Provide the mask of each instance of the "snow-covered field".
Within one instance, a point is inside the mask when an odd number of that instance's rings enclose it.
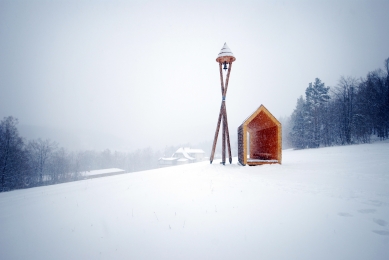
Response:
[[[0,193],[0,259],[389,259],[389,141],[369,144],[294,151],[290,150],[283,151],[283,164],[251,167],[238,166],[235,159],[232,165],[223,166],[215,162],[211,165],[207,162],[87,180],[57,185]]]

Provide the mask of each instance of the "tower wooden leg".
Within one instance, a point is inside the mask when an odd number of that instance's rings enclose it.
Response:
[[[230,142],[228,124],[225,102],[222,102],[222,103],[219,115],[217,126],[215,133],[210,159],[210,163],[212,164],[214,157],[218,136],[218,134],[220,129],[220,125],[222,122],[222,164],[225,165],[226,159],[226,145],[227,145],[228,152],[230,165],[232,162],[232,158]]]
[[[230,165],[232,162],[232,158],[230,142],[229,134],[228,123],[227,117],[226,106],[224,106],[224,108],[223,123],[224,121],[226,126],[225,130],[227,139],[226,138],[227,143],[229,158]]]
[[[225,105],[223,101],[223,103],[222,119],[223,123],[222,144],[222,164],[225,165],[226,153],[226,122],[224,117],[224,113]]]
[[[219,115],[217,126],[215,133],[213,144],[213,145],[210,158],[210,164],[212,164],[214,158],[215,148],[216,150],[216,145],[218,137],[218,135],[219,131],[222,118],[223,104],[222,104]]]

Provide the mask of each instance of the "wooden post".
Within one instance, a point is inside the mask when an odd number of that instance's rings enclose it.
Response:
[[[232,162],[232,158],[231,149],[229,136],[228,123],[227,117],[226,106],[224,106],[224,115],[226,127],[227,144],[228,145],[229,161],[231,165]]]
[[[223,100],[223,117],[222,115],[223,120],[222,139],[222,162],[221,162],[224,166],[225,164],[226,154],[225,150],[226,142],[226,123],[224,115],[225,103]]]
[[[226,95],[228,86],[230,73],[232,65],[232,62],[229,62],[228,73],[227,72],[226,82],[223,94],[224,98]]]
[[[222,64],[220,61],[219,64],[220,77],[221,85],[221,91],[223,97],[224,94],[224,86],[223,77],[222,68]]]
[[[212,150],[210,159],[210,163],[212,164],[214,157],[215,150],[218,137],[218,135],[219,131],[222,118],[222,115],[223,101],[222,104],[220,111],[217,125],[214,138]]]

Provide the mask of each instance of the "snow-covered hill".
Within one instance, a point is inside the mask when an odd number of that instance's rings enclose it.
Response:
[[[389,259],[389,142],[377,142],[369,144],[294,151],[290,150],[283,151],[283,164],[251,167],[238,166],[235,159],[232,165],[223,166],[215,162],[211,165],[207,162],[160,169],[37,188],[0,193],[0,259],[7,259]]]

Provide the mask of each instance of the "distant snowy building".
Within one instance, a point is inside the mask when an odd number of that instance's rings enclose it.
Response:
[[[179,148],[173,155],[173,156],[181,158],[186,158],[190,160],[201,161],[204,159],[205,153],[202,149],[192,149],[188,147],[184,147],[186,148]]]
[[[165,158],[167,157],[162,157],[158,159],[159,163],[159,164],[161,167],[168,166],[176,165],[176,161],[179,159],[174,157]]]
[[[177,150],[171,157],[163,157],[159,159],[159,162],[160,166],[168,166],[185,164],[189,163],[198,162],[204,160],[205,152],[201,149],[192,149],[188,147],[182,147]]]

